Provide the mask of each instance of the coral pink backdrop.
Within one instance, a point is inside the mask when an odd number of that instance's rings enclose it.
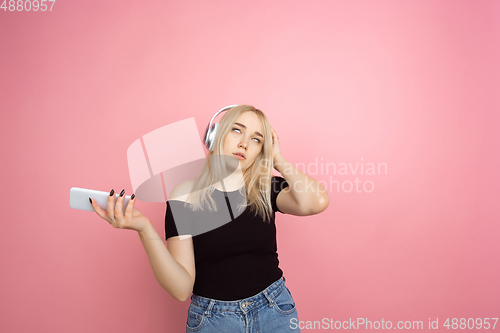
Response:
[[[399,322],[422,321],[425,332],[435,319],[443,332],[446,318],[500,318],[499,216],[499,162],[500,2],[496,1],[193,1],[57,1],[49,12],[0,10],[0,92],[2,155],[0,332],[183,332],[189,303],[176,301],[158,285],[136,231],[115,229],[92,213],[69,208],[69,188],[74,187],[132,192],[127,166],[127,147],[141,136],[165,125],[194,116],[200,137],[214,112],[227,104],[252,104],[265,112],[279,136],[284,158],[327,186],[331,199],[329,208],[319,216],[299,217],[277,214],[279,259],[304,327],[308,321],[391,321],[393,329]],[[165,204],[138,202],[136,206],[151,219],[161,237],[164,233]]]

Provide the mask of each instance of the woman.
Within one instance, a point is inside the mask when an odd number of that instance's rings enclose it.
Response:
[[[150,221],[135,208],[135,195],[131,197],[124,216],[122,212],[124,190],[115,204],[113,189],[110,194],[106,212],[93,202],[96,213],[115,227],[136,230],[147,253],[155,275],[161,286],[177,300],[184,301],[191,298],[186,326],[186,332],[292,332],[290,320],[298,317],[294,301],[279,266],[276,244],[275,212],[300,216],[315,215],[326,209],[330,200],[323,187],[315,180],[296,169],[282,156],[277,135],[262,112],[249,104],[232,107],[222,118],[215,139],[213,151],[209,151],[206,163],[196,179],[181,183],[170,192],[165,221],[167,248]],[[272,177],[272,166],[285,177]],[[219,222],[207,228],[209,220]]]

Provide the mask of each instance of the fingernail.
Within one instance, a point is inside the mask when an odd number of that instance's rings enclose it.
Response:
[[[135,194],[132,194],[131,199],[132,201],[135,197]]]
[[[92,200],[89,196],[89,200],[92,205]]]
[[[121,197],[124,195],[125,191],[124,189],[123,189],[120,194],[120,198]]]
[[[114,189],[112,189],[110,193],[110,196],[113,196],[115,192],[114,193]]]

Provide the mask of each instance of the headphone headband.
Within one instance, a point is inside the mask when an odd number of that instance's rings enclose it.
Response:
[[[212,117],[210,121],[209,126],[210,127],[213,121],[219,113],[220,113],[227,110],[237,106],[240,106],[238,105],[231,105],[227,106],[221,109]]]

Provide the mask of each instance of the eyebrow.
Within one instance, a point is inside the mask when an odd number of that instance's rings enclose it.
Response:
[[[235,124],[240,126],[246,129],[246,126],[242,124],[235,122]],[[260,133],[256,131],[255,134],[256,134],[261,137],[263,138],[263,135]]]

